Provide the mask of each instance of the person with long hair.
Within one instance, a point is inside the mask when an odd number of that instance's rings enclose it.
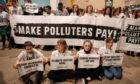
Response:
[[[74,76],[74,71],[72,70],[64,69],[66,70],[59,69],[61,70],[51,70],[47,73],[49,74],[47,75],[50,80],[51,83],[60,82],[64,81],[68,79],[72,79]],[[53,51],[50,58],[49,58],[50,60],[52,56],[54,58],[68,56],[72,56],[71,53],[72,52],[68,50],[68,46],[66,41],[62,39],[61,39],[57,41],[56,48],[58,50]]]
[[[92,5],[88,5],[86,8],[84,16],[94,16],[94,9]]]
[[[72,8],[72,14],[71,12],[70,16],[80,16],[80,12],[79,7],[77,4],[74,4]]]

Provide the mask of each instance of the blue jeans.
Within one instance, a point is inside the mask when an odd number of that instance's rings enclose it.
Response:
[[[103,67],[104,73],[106,77],[107,78],[111,80],[112,79],[115,77],[115,78],[120,79],[122,78],[122,68],[121,67],[117,67],[112,66],[108,67]]]

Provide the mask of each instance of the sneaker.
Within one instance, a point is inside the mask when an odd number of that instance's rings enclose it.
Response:
[[[91,80],[91,77],[87,77],[86,80],[89,81]]]

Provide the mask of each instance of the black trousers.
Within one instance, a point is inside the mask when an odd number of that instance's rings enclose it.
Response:
[[[6,40],[6,36],[9,42],[9,47],[10,45],[10,34],[6,34],[8,35],[1,35],[2,39],[2,43],[3,47],[7,46],[5,44]]]
[[[37,72],[30,73],[21,77],[21,79],[22,79],[24,84],[33,84],[32,80],[30,78],[31,75],[35,73],[35,84],[41,84],[41,82],[43,75],[43,71],[35,71]]]
[[[48,78],[54,81],[55,82],[59,82],[64,81],[68,79],[73,79],[74,77],[75,72],[72,70],[52,70],[48,72]]]

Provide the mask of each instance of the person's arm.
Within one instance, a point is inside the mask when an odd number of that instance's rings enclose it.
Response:
[[[14,65],[13,66],[14,69],[18,69],[19,65],[21,61],[22,56],[24,56],[23,51],[18,55],[18,56],[16,61]]]

